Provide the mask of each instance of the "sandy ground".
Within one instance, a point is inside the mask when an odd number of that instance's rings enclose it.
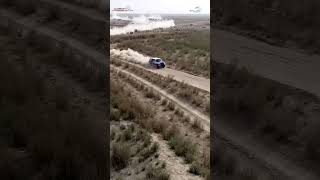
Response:
[[[157,142],[159,146],[159,152],[160,152],[159,156],[159,160],[166,162],[166,168],[170,175],[170,179],[173,180],[202,180],[203,178],[188,173],[189,167],[189,165],[184,163],[184,161],[181,157],[177,157],[174,152],[170,149],[169,145],[164,141],[157,134],[153,133],[154,134],[151,134],[153,142]]]
[[[159,70],[153,69],[148,69],[151,71],[155,72],[164,76],[173,76],[174,79],[178,81],[187,83],[188,84],[199,88],[208,92],[210,92],[210,79],[207,79],[202,77],[196,76],[180,71],[168,68],[166,68],[164,69]]]
[[[165,76],[171,76],[176,80],[180,82],[183,82],[190,85],[206,91],[209,92],[210,92],[210,79],[209,79],[202,77],[193,75],[185,72],[172,69],[169,68],[159,69],[152,68],[148,66],[143,66],[146,70]],[[138,65],[138,66],[143,67],[139,65]]]
[[[320,68],[320,56],[304,54],[285,48],[278,47],[242,36],[221,30],[214,29],[213,32],[214,43],[219,44],[214,47],[214,60],[220,62],[229,62],[232,60],[237,59],[240,65],[248,67],[254,72],[263,76],[297,88],[305,90],[320,97],[320,84],[317,83],[320,76],[319,66]]]

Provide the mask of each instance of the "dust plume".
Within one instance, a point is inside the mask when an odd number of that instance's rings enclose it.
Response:
[[[118,57],[124,60],[125,60],[136,63],[143,64],[148,64],[150,57],[144,55],[140,53],[129,48],[130,49],[125,50],[111,49],[110,52],[111,57]]]
[[[122,27],[114,27],[110,29],[110,34],[111,36],[115,35],[126,34],[131,32],[152,30],[160,28],[169,28],[175,26],[174,20],[170,19],[170,20],[163,19],[162,17],[158,15],[148,16],[143,15],[135,17],[130,18],[125,16],[125,17],[120,16],[116,15],[112,15],[112,19],[130,20],[132,22],[126,26]]]

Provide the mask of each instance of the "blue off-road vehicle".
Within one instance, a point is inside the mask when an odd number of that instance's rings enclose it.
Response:
[[[153,67],[158,68],[156,69],[165,68],[166,64],[165,63],[161,58],[154,57],[149,59],[149,64]]]

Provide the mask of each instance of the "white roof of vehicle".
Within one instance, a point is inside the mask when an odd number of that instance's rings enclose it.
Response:
[[[162,58],[155,57],[150,58],[153,59],[160,59]]]

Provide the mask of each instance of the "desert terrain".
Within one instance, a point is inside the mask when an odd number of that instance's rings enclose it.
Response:
[[[110,37],[110,56],[111,82],[116,82],[111,85],[111,95],[116,94],[111,102],[111,117],[115,116],[111,121],[112,131],[119,132],[118,127],[130,124],[141,128],[151,140],[151,144],[158,147],[153,153],[139,161],[134,161],[138,156],[139,160],[144,153],[136,152],[135,147],[129,148],[133,155],[127,159],[128,164],[121,169],[112,168],[112,178],[128,179],[132,178],[169,179],[209,179],[210,163],[210,104],[209,97],[210,93],[209,44],[209,17],[199,17],[203,22],[199,22],[199,18],[185,16],[161,15],[162,20],[155,22],[146,21],[140,26],[141,21],[147,17],[143,15],[122,15],[122,19],[111,19],[110,30],[114,32]],[[151,56],[163,58],[167,65],[165,69],[155,69],[147,63]],[[124,107],[133,107],[134,116],[128,117],[122,113]],[[115,140],[110,146],[126,146],[129,142],[125,141],[119,142]],[[195,36],[197,32],[203,33],[202,39],[207,41],[196,41]],[[149,170],[145,167],[156,169],[155,174],[151,177]],[[194,67],[187,64],[192,62],[199,63]],[[112,27],[121,28],[118,32]],[[120,98],[122,106],[117,104]],[[125,20],[131,17],[131,22]],[[127,34],[122,32],[128,29]],[[125,98],[121,98],[123,93]],[[175,24],[176,20],[180,23]]]

